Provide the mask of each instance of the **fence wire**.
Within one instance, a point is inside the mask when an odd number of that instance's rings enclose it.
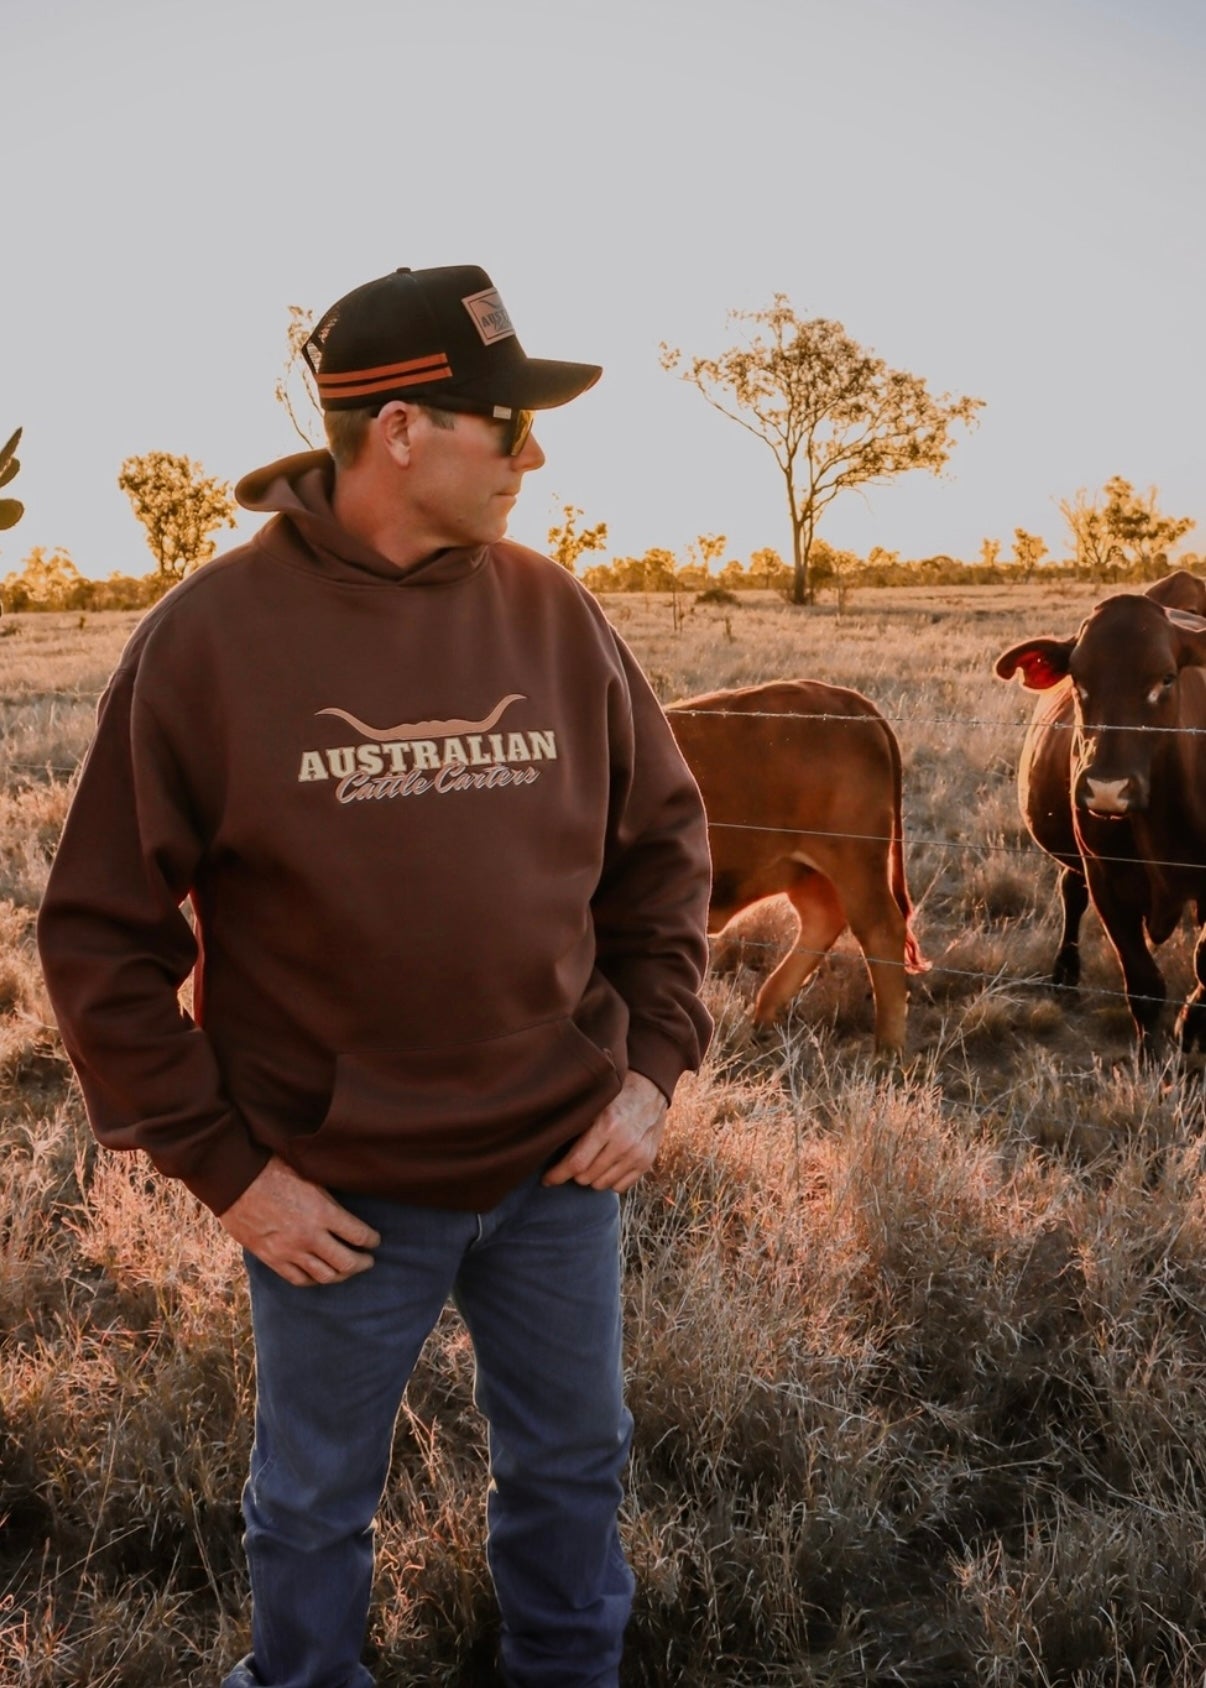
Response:
[[[1163,1005],[1169,999],[1137,993],[1133,994],[1103,986],[1058,984],[1048,977],[1031,974],[1004,976],[1000,970],[992,972],[959,968],[940,962],[932,962],[921,971],[909,973],[917,980],[947,976],[1012,988],[1016,986],[1049,994],[1063,994],[1072,999],[1105,998],[1127,1005],[1133,1002]],[[734,935],[743,951],[765,951],[774,958],[790,953],[810,956],[818,960],[837,953],[834,946],[824,949],[792,944],[780,944]],[[907,971],[906,964],[900,959],[866,955],[859,945],[859,954],[868,963]],[[721,936],[720,932],[709,935],[713,942]]]
[[[1006,720],[986,718],[919,715],[890,715],[876,707],[878,714],[833,714],[812,712],[694,709],[685,704],[673,703],[664,706],[667,714],[739,719],[783,720],[796,723],[827,722],[866,726],[886,722],[892,725],[923,725],[990,728],[1024,732],[1033,724],[1032,718]],[[1129,725],[1124,728],[1090,724],[1090,731],[1122,731],[1188,737],[1206,736],[1206,727]],[[1042,720],[1039,724],[1054,731],[1076,731],[1078,724],[1074,721]]]
[[[709,829],[761,832],[796,837],[830,838],[842,841],[873,842],[890,844],[892,840],[889,835],[842,832],[802,828],[766,826],[755,823],[714,821],[708,820]],[[922,835],[906,834],[901,841],[909,848],[922,845],[944,850],[977,850],[989,853],[1031,856],[1041,846],[1036,845],[995,843],[991,841],[941,839]],[[1128,865],[1183,869],[1206,873],[1206,863],[1159,859],[1150,857],[1107,856],[1095,854],[1093,859],[1113,865]]]
[[[882,721],[895,725],[987,728],[1004,732],[1025,733],[1034,723],[1033,718],[1004,720],[912,714],[894,716],[879,710],[878,716],[804,712],[698,709],[678,704],[667,706],[670,715],[787,721],[796,724],[822,722],[864,727]],[[1146,1002],[1162,1006],[1167,999],[1096,986],[1058,984],[1032,975],[1003,980],[1000,974],[934,964],[929,976],[945,976],[1058,994],[1080,1001],[1088,997],[1129,1004]],[[892,838],[883,834],[844,832],[821,829],[770,826],[752,822],[708,819],[709,830],[765,833],[804,838],[829,838],[845,842],[892,844]],[[900,841],[910,850],[920,846],[946,851],[973,851],[1031,857],[1039,845],[967,838],[953,839],[906,833]],[[1206,863],[1118,854],[1094,856],[1106,864],[1206,872]],[[1187,738],[1206,736],[1206,728],[1146,726],[1139,725],[1129,731]],[[1076,720],[1041,720],[1044,731],[1076,731]],[[781,946],[742,939],[743,949],[782,953]],[[903,968],[904,963],[894,958],[864,957],[868,963]],[[820,958],[832,952],[791,945],[792,952]]]
[[[707,709],[691,709],[689,702],[664,706],[671,715],[789,722],[795,725],[819,723],[869,727],[884,722],[892,726],[930,726],[991,729],[1002,732],[1025,733],[1034,723],[1033,717],[1009,719],[913,714],[888,714],[875,705],[876,714]],[[1162,1004],[1168,999],[1135,995],[1101,986],[1066,986],[1030,974],[1004,980],[999,971],[991,973],[934,963],[928,971],[930,977],[948,976],[979,982],[1066,995],[1079,1000],[1089,997],[1127,1003],[1142,1002]],[[843,842],[892,843],[891,835],[765,825],[753,822],[708,820],[708,829],[773,834],[801,838],[829,838]],[[909,849],[921,846],[937,850],[1032,856],[1039,845],[969,838],[954,839],[906,833],[901,842]],[[1106,864],[1206,872],[1206,863],[1124,855],[1096,856]],[[1090,728],[1187,738],[1206,736],[1206,728],[1139,725],[1124,729]],[[8,766],[16,770],[71,776],[77,766],[14,759]],[[1047,731],[1076,731],[1077,721],[1043,719],[1039,724]],[[743,949],[782,953],[782,946],[742,938]],[[864,957],[868,963],[903,968],[904,963],[894,958]],[[833,952],[792,945],[793,952],[821,958]]]

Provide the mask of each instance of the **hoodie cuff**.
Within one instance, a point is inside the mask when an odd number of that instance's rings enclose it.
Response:
[[[190,1156],[187,1170],[182,1171],[178,1161],[160,1162],[152,1153],[151,1158],[157,1169],[169,1176],[177,1176],[198,1199],[219,1217],[240,1197],[273,1157],[270,1152],[253,1142],[236,1116],[231,1116],[228,1126],[208,1144],[202,1156]]]
[[[668,1103],[672,1101],[675,1088],[680,1077],[692,1064],[685,1056],[680,1046],[649,1027],[630,1026],[628,1037],[628,1065],[630,1070],[640,1073],[656,1085]]]

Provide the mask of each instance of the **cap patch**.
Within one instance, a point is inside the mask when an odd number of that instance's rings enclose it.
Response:
[[[483,343],[489,345],[503,339],[515,336],[515,330],[496,288],[490,288],[463,298],[462,302],[470,315]]]

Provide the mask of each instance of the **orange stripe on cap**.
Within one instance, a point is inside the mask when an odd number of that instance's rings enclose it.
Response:
[[[418,375],[432,373],[437,376],[444,372],[451,373],[446,354],[441,352],[393,364],[351,371],[320,373],[317,378],[320,389],[336,391],[347,385],[406,375],[414,373]]]
[[[371,396],[414,385],[420,385],[451,378],[453,373],[449,366],[445,365],[426,373],[422,372],[406,377],[383,377],[371,382],[320,391],[320,399],[331,400],[360,396]]]

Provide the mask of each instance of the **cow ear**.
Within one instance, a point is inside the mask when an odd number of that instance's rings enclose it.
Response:
[[[1068,660],[1076,640],[1044,637],[1031,640],[1011,648],[1000,656],[995,663],[995,672],[1001,679],[1008,680],[1020,670],[1025,689],[1046,690],[1056,685],[1068,675]]]
[[[1176,569],[1145,588],[1144,594],[1166,608],[1172,608],[1198,615],[1206,614],[1206,580],[1185,569]]]
[[[1163,612],[1177,632],[1176,642],[1178,666],[1206,666],[1206,618],[1186,611],[1166,607]]]

